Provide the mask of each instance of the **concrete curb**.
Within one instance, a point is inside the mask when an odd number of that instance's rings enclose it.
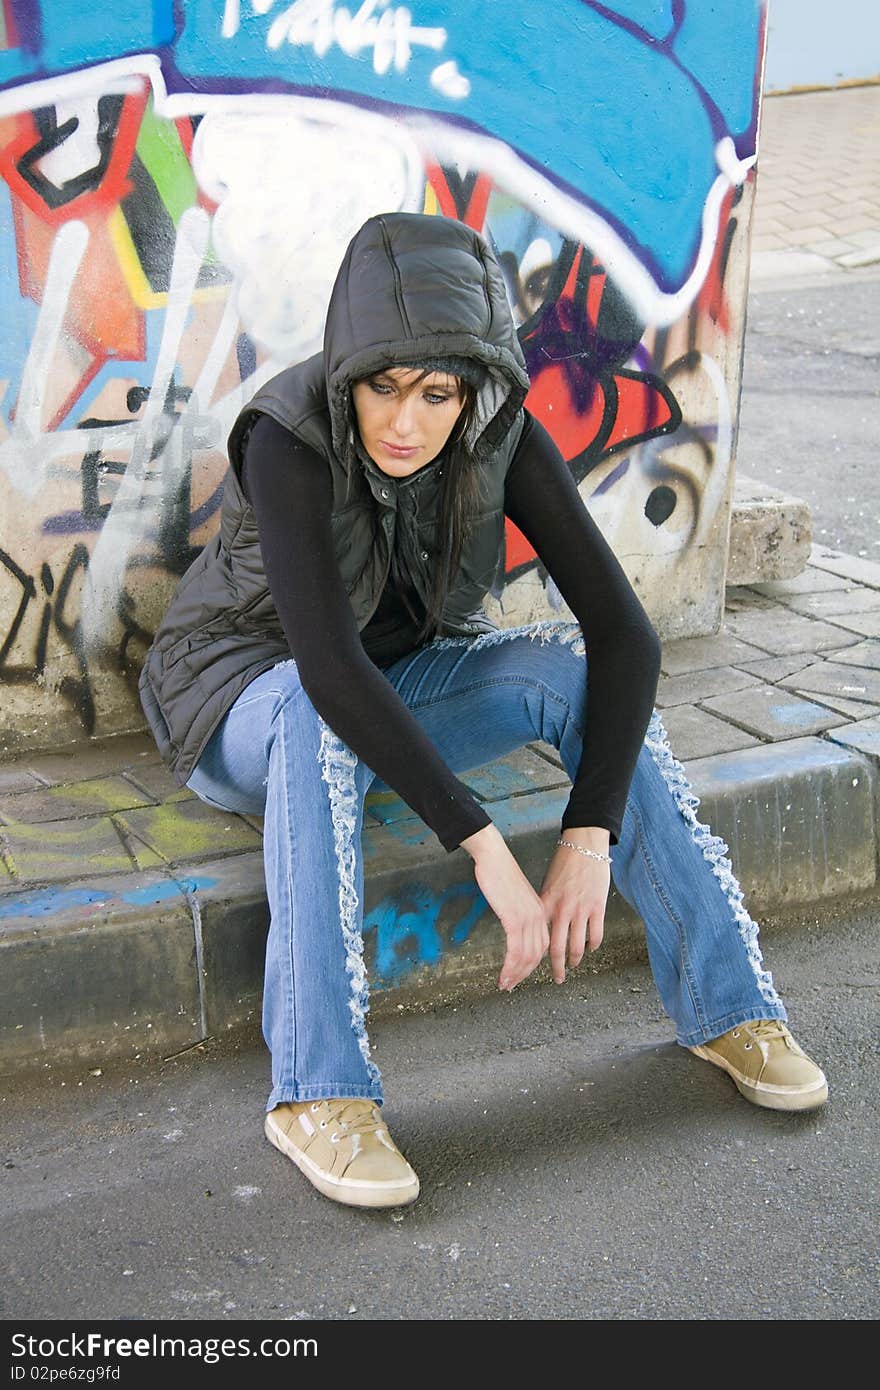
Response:
[[[191,865],[176,877],[154,872],[108,876],[102,881],[33,889],[0,903],[0,1071],[11,1072],[71,1063],[98,1065],[112,1057],[167,1056],[258,1020],[267,917],[261,853],[249,852]],[[868,757],[824,738],[804,738],[694,760],[686,768],[703,806],[698,815],[728,842],[752,915],[840,898],[870,889],[877,882],[876,771]],[[409,823],[404,836],[386,826],[366,831],[365,954],[371,980],[374,1012],[432,994],[483,986],[501,963],[501,934],[473,880],[469,858],[461,851],[448,856],[426,830]],[[567,794],[554,789],[495,801],[491,812],[531,881],[538,885],[553,845]],[[613,893],[606,927],[615,958],[629,958],[641,948],[641,927],[634,913]]]

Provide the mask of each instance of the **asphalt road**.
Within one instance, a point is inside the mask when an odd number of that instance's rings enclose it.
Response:
[[[749,296],[737,467],[744,474],[803,498],[812,509],[814,541],[880,563],[880,475],[877,464],[880,441],[880,272],[876,270],[829,277],[786,288],[761,289]]]
[[[391,1130],[421,1176],[423,1194],[413,1207],[386,1213],[343,1209],[319,1195],[261,1135],[268,1060],[257,1036],[214,1042],[171,1061],[44,1076],[2,1085],[2,1231],[0,1237],[0,1315],[11,1327],[19,1320],[681,1320],[874,1319],[879,1311],[877,1271],[878,962],[876,901],[851,911],[765,924],[764,951],[799,1038],[827,1069],[832,1099],[822,1111],[792,1116],[757,1109],[738,1096],[728,1077],[675,1045],[646,964],[637,960],[616,969],[582,968],[562,987],[532,981],[514,992],[377,1015],[371,1026]]]

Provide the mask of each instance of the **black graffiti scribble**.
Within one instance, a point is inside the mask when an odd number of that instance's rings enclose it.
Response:
[[[674,434],[683,420],[680,405],[662,376],[625,367],[645,332],[645,325],[614,282],[587,248],[566,240],[549,274],[543,303],[518,331],[530,376],[534,382],[550,364],[561,368],[565,385],[564,397],[558,404],[562,411],[578,418],[588,414],[599,392],[603,403],[602,416],[591,440],[578,457],[568,461],[576,482],[580,482],[611,455],[661,435]],[[611,443],[619,407],[618,379],[637,381],[653,396],[653,417],[642,423],[642,427]],[[601,276],[602,287],[597,311],[590,310],[590,280]],[[572,293],[563,292],[573,273]]]
[[[170,573],[183,574],[200,549],[191,545],[189,536],[190,526],[191,463],[193,451],[209,446],[210,428],[205,429],[206,422],[180,413],[178,406],[186,405],[191,400],[192,388],[176,385],[172,380],[169,385],[148,460],[152,464],[162,455],[175,429],[183,429],[184,437],[181,445],[185,464],[175,484],[169,487],[169,474],[162,474],[163,495],[160,508],[156,542],[161,562]],[[133,414],[145,404],[151,392],[148,387],[136,386],[128,390],[126,403]]]
[[[33,579],[17,565],[15,561],[0,549],[0,564],[4,565],[13,578],[22,587],[22,596],[3,643],[0,647],[0,674],[3,673],[6,657],[15,640],[28,605],[32,598],[36,597],[36,587]]]
[[[517,329],[533,388],[546,370],[555,371],[554,421],[557,427],[568,427],[568,439],[578,439],[578,446],[570,445],[566,461],[577,485],[612,456],[646,444],[654,451],[660,439],[676,438],[683,421],[681,407],[665,377],[629,366],[645,331],[646,324],[588,247],[565,239],[552,261],[535,266],[523,279],[520,264],[511,252],[502,252],[502,266],[512,300],[523,321]],[[645,513],[654,526],[664,525],[676,507],[676,493],[662,477]],[[537,556],[506,566],[506,583],[534,569],[545,583],[549,574]],[[633,389],[637,390],[635,414],[629,416]],[[589,436],[578,427],[592,418]]]
[[[16,639],[29,604],[38,600],[37,583],[8,555],[0,549],[0,563],[21,587],[22,595],[0,650],[0,681],[19,684],[33,681],[44,674],[46,663],[49,633],[52,627],[74,656],[77,664],[78,677],[64,676],[59,685],[59,693],[72,705],[88,735],[95,733],[96,714],[81,620],[68,621],[66,608],[74,581],[80,571],[85,572],[89,565],[89,552],[83,544],[77,544],[73,548],[57,588],[49,565],[44,562],[40,570],[40,583],[44,598],[31,664],[12,666],[7,663],[7,657]]]
[[[117,661],[120,672],[132,694],[139,700],[138,683],[145,654],[153,642],[155,634],[139,623],[135,614],[135,601],[133,596],[123,587],[117,598],[116,613],[122,629],[117,651]],[[139,655],[135,652],[130,652],[129,648],[132,643],[139,643],[144,651]]]
[[[20,176],[38,195],[49,208],[60,208],[87,192],[98,189],[105,176],[111,157],[124,98],[120,96],[104,95],[97,100],[98,118],[96,136],[99,158],[97,163],[60,184],[53,183],[38,166],[45,156],[61,146],[79,127],[78,117],[71,117],[59,125],[55,107],[35,109],[32,114],[40,138],[18,159],[16,167]]]
[[[117,598],[116,614],[122,628],[122,632],[117,649],[117,655],[120,669],[125,669],[132,664],[128,654],[128,648],[132,640],[137,640],[147,648],[152,644],[155,634],[140,623],[136,616],[136,600],[123,586]]]
[[[157,552],[146,563],[162,565],[169,573],[182,575],[200,550],[190,542],[191,459],[195,452],[214,447],[218,424],[213,418],[182,414],[178,407],[185,406],[191,398],[191,388],[172,383],[168,387],[162,413],[157,421],[148,462],[153,465],[166,448],[175,429],[182,431],[181,455],[185,462],[178,477],[171,470],[148,474],[148,481],[158,480],[163,492],[158,509],[159,520],[155,535]],[[101,500],[101,486],[106,479],[125,475],[127,463],[106,456],[101,448],[89,448],[80,463],[81,503],[79,510],[62,513],[46,518],[42,527],[46,534],[70,534],[75,532],[100,530],[112,509],[120,505],[116,499]],[[87,417],[76,424],[79,430],[99,432],[113,426],[132,423],[130,419]],[[134,416],[151,394],[148,387],[137,385],[127,390],[126,405]],[[213,503],[219,506],[219,489]]]
[[[469,170],[463,174],[452,165],[441,165],[439,172],[455,208],[456,217],[460,220],[465,221],[470,210],[479,179],[485,181],[485,176],[478,171]]]

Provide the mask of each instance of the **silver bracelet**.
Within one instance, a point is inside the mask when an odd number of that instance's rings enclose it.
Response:
[[[611,856],[591,849],[582,847],[572,842],[560,837],[556,842],[558,846],[565,846],[585,856],[601,862],[611,864],[612,862]]]

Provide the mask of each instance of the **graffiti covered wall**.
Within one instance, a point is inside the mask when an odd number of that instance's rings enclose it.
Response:
[[[663,637],[711,632],[720,620],[731,494],[765,15],[762,0],[556,0],[552,6],[498,0],[361,0],[128,0],[90,11],[64,0],[4,0],[0,9],[0,290],[4,311],[0,445],[0,747],[12,748],[143,727],[135,686],[143,655],[176,581],[217,527],[228,431],[240,407],[270,375],[320,348],[326,297],[348,239],[367,216],[395,208],[461,218],[491,239],[503,267],[533,386],[526,404],[552,433]],[[491,605],[505,625],[561,608],[551,581],[519,532],[508,522],[506,586]]]

